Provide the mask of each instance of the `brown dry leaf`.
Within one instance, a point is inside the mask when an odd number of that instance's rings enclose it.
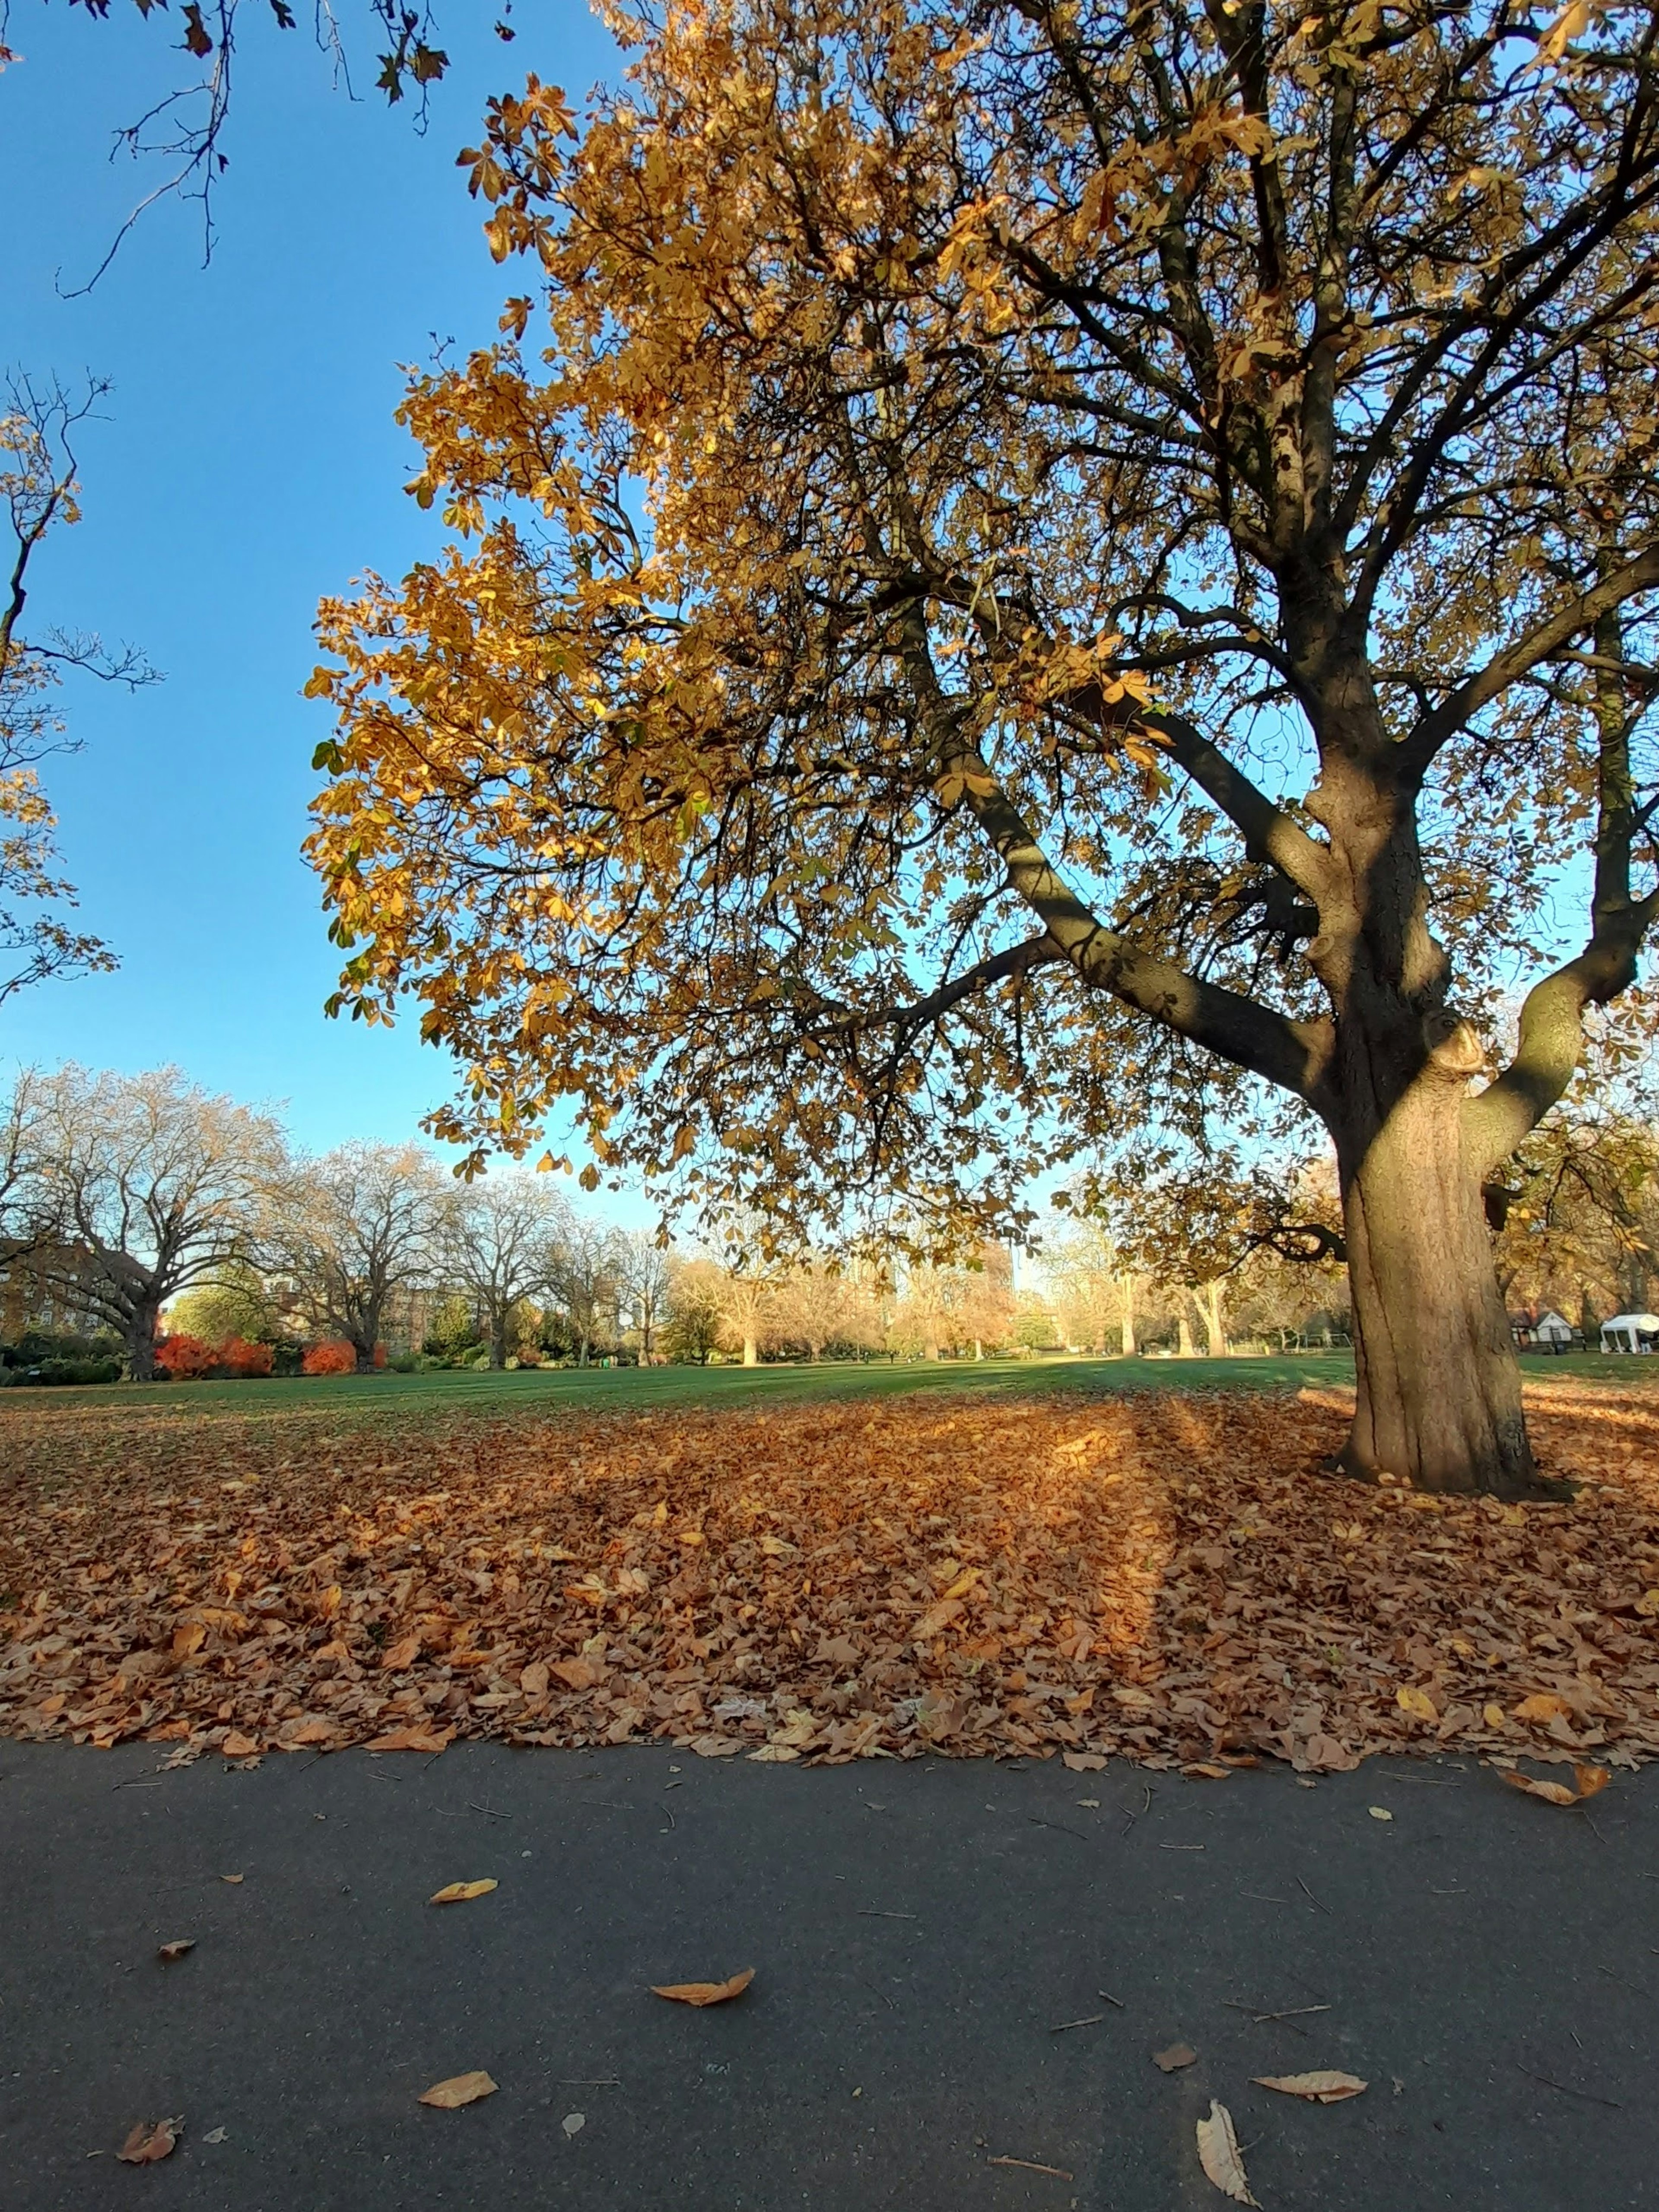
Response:
[[[1291,2096],[1325,2105],[1342,2101],[1363,2093],[1369,2084],[1353,2075],[1336,2070],[1316,2070],[1291,2075],[1251,2077],[1256,2084]]]
[[[407,1726],[386,1732],[372,1738],[365,1747],[368,1751],[380,1753],[399,1751],[434,1753],[444,1751],[453,1739],[454,1729],[448,1729],[439,1731],[419,1726]]]
[[[1067,1751],[1062,1753],[1062,1763],[1065,1768],[1073,1772],[1097,1771],[1105,1769],[1109,1763],[1106,1756],[1098,1753]]]
[[[180,1624],[174,1631],[172,1644],[173,1656],[179,1662],[197,1653],[205,1642],[208,1632],[205,1624],[198,1620]]]
[[[157,1959],[165,1963],[171,1963],[179,1960],[196,1947],[197,1939],[175,1939],[158,1946]]]
[[[1203,2172],[1215,2187],[1234,2202],[1260,2209],[1258,2202],[1250,2192],[1231,2117],[1227,2108],[1212,2100],[1208,2117],[1196,2123],[1197,2144]]]
[[[697,1982],[671,1985],[652,1985],[652,1993],[662,1997],[701,2008],[728,2001],[740,1995],[754,1980],[756,1969],[749,1968],[721,1983]]]
[[[1574,1768],[1576,1788],[1571,1789],[1561,1784],[1532,1778],[1519,1771],[1502,1767],[1495,1769],[1503,1781],[1528,1795],[1559,1806],[1571,1806],[1599,1793],[1611,1781],[1611,1771],[1604,1767],[1580,1764]]]
[[[1228,1766],[1213,1762],[1199,1761],[1184,1764],[1179,1771],[1191,1777],[1217,1780],[1229,1778],[1234,1770]]]
[[[225,1736],[219,1747],[222,1754],[228,1758],[245,1758],[257,1753],[260,1747],[255,1738],[233,1729]]]
[[[441,1888],[429,1898],[428,1904],[441,1905],[472,1899],[495,1891],[499,1886],[496,1879],[482,1879],[472,1881],[453,1882]]]
[[[495,2093],[499,2086],[486,2071],[475,2070],[439,2081],[421,2094],[418,2101],[424,2105],[447,2110],[461,2108]]]
[[[1571,1719],[1572,1708],[1562,1698],[1553,1693],[1545,1692],[1530,1695],[1511,1709],[1511,1717],[1525,1722],[1547,1723],[1553,1719]]]
[[[1441,1717],[1433,1699],[1424,1691],[1415,1686],[1405,1685],[1396,1690],[1396,1703],[1400,1709],[1414,1718],[1430,1723],[1437,1722]]]
[[[0,1588],[25,1596],[0,1617],[0,1738],[176,1745],[182,1765],[231,1737],[271,1750],[383,1744],[428,1756],[454,1736],[576,1746],[644,1740],[734,1759],[775,1741],[814,1763],[902,1755],[1148,1759],[1166,1771],[1280,1758],[1309,1778],[1433,1741],[1449,1753],[1537,1737],[1613,1767],[1659,1755],[1652,1615],[1639,1611],[1659,1553],[1659,1391],[1600,1382],[1526,1383],[1527,1411],[1540,1458],[1584,1487],[1509,1514],[1490,1500],[1425,1498],[1388,1486],[1341,1505],[1337,1526],[1310,1507],[1306,1473],[1340,1444],[1349,1394],[1125,1396],[1096,1403],[957,1394],[738,1409],[569,1410],[529,1390],[511,1402],[376,1404],[374,1418],[274,1397],[203,1407],[189,1424],[156,1418],[152,1401],[0,1393]],[[1421,1686],[1441,1716],[1432,1725],[1397,1701],[1401,1682]],[[948,1601],[964,1607],[936,1638],[906,1635]],[[715,1710],[738,1691],[763,1711],[729,1728]],[[1506,1717],[1531,1697],[1555,1699],[1540,1721]],[[1341,1668],[1310,1677],[1307,1656],[1334,1647]],[[728,1605],[743,1623],[740,1654],[720,1628]]]
[[[1152,2054],[1152,2061],[1163,2072],[1169,2073],[1183,2069],[1195,2063],[1198,2054],[1191,2046],[1182,2042],[1178,2042]]]
[[[183,2115],[151,2123],[139,2122],[134,2125],[116,2156],[119,2161],[135,2164],[153,2163],[172,2154],[183,2126]]]
[[[240,1873],[234,1874],[222,1874],[218,1878],[224,1883],[234,1886],[243,1884],[246,1876]]]

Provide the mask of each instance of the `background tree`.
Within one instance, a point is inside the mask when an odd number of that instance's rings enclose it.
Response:
[[[373,1372],[388,1304],[396,1292],[434,1279],[453,1231],[454,1187],[434,1158],[419,1147],[352,1143],[303,1164],[269,1224],[270,1257],[288,1274],[314,1330],[337,1336],[352,1347],[358,1372]]]
[[[742,1261],[721,1268],[717,1296],[721,1323],[721,1345],[738,1351],[744,1368],[757,1365],[761,1350],[771,1343],[775,1328],[778,1274],[757,1261]]]
[[[1656,1276],[1659,1276],[1659,1138],[1650,1122],[1583,1100],[1575,1110],[1550,1115],[1510,1163],[1497,1204],[1504,1222],[1496,1243],[1499,1279],[1510,1299],[1556,1306],[1577,1323],[1592,1346],[1600,1320],[1616,1310],[1651,1311]]]
[[[218,1277],[252,1255],[273,1191],[283,1185],[287,1158],[282,1130],[272,1118],[190,1085],[175,1068],[127,1078],[68,1066],[33,1082],[23,1200],[27,1220],[27,1266],[35,1280],[55,1297],[119,1334],[131,1378],[150,1380],[161,1307],[195,1282]]]
[[[1017,1307],[1013,1285],[1012,1254],[1005,1245],[988,1240],[962,1272],[957,1314],[963,1338],[973,1345],[975,1359],[984,1358],[987,1349],[998,1350],[1013,1340]]]
[[[549,1289],[568,1318],[577,1348],[578,1365],[586,1367],[595,1346],[601,1341],[606,1312],[614,1310],[621,1259],[615,1232],[605,1224],[574,1214],[552,1249]]]
[[[720,1343],[723,1325],[720,1301],[721,1273],[715,1261],[704,1257],[671,1260],[666,1345],[672,1358],[703,1367]]]
[[[482,1326],[491,1368],[502,1369],[508,1357],[514,1310],[553,1280],[559,1249],[571,1230],[570,1209],[549,1175],[511,1171],[481,1176],[453,1194],[446,1212],[442,1261],[445,1274],[464,1289]]]
[[[492,1076],[439,1121],[445,1134],[507,1143],[569,1097],[603,1161],[635,1165],[691,1201],[759,1206],[803,1238],[861,1189],[896,1191],[919,1221],[1006,1222],[1030,1174],[1152,1118],[1200,1135],[1212,1113],[1322,1123],[1340,1164],[1358,1376],[1349,1470],[1509,1494],[1535,1481],[1481,1189],[1572,1077],[1584,1012],[1626,989],[1655,912],[1652,762],[1644,751],[1659,570],[1654,381],[1659,138],[1652,7],[1571,8],[1545,30],[1505,8],[1098,1],[734,5],[611,21],[635,48],[629,85],[580,127],[546,86],[496,103],[471,168],[496,254],[525,253],[545,289],[548,325],[521,351],[535,302],[510,300],[499,342],[414,383],[402,414],[426,450],[414,490],[472,542],[322,617],[340,723],[312,844],[349,957],[337,1003],[377,1009],[415,991],[429,1034]],[[1501,971],[1538,973],[1507,1066],[1483,1025]],[[1548,895],[1583,860],[1593,882],[1579,949],[1556,942]]]
[[[657,1336],[667,1313],[671,1283],[671,1255],[651,1232],[639,1231],[617,1238],[618,1286],[629,1306],[638,1334],[641,1364],[650,1364],[655,1355]]]
[[[248,1259],[218,1270],[211,1279],[198,1281],[170,1303],[166,1316],[169,1333],[191,1335],[214,1346],[236,1337],[252,1343],[276,1336],[277,1326],[276,1314],[262,1274]]]

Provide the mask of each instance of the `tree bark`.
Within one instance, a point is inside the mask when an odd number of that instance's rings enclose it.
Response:
[[[1371,1482],[1390,1474],[1428,1492],[1536,1494],[1539,1485],[1524,1426],[1518,1363],[1492,1261],[1478,1174],[1464,1155],[1458,1120],[1469,1066],[1454,1055],[1449,1065],[1436,1058],[1369,1130],[1337,1133],[1352,1310],[1357,1396],[1353,1428],[1340,1462],[1347,1473]]]
[[[160,1309],[154,1304],[141,1304],[131,1315],[124,1331],[130,1378],[135,1382],[149,1382],[155,1379],[155,1345]]]
[[[1198,1303],[1206,1329],[1207,1356],[1212,1358],[1225,1358],[1227,1350],[1223,1315],[1223,1286],[1218,1279],[1203,1286]]]
[[[503,1311],[492,1317],[489,1334],[489,1363],[492,1370],[504,1369],[507,1354],[507,1314]]]
[[[1177,1346],[1178,1357],[1189,1358],[1196,1356],[1189,1318],[1183,1309],[1177,1315],[1178,1343]]]
[[[925,1339],[923,1349],[923,1357],[930,1362],[938,1362],[940,1358],[940,1347],[937,1338]]]
[[[1134,1357],[1138,1353],[1134,1312],[1134,1285],[1133,1275],[1126,1272],[1120,1277],[1122,1301],[1121,1328],[1121,1348],[1123,1357]]]
[[[742,1364],[746,1369],[758,1365],[758,1351],[757,1336],[752,1328],[744,1332],[743,1338]]]

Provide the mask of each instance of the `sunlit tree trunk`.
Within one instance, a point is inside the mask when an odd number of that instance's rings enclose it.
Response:
[[[1121,1349],[1124,1357],[1134,1357],[1137,1351],[1134,1277],[1127,1270],[1119,1278],[1121,1293]]]

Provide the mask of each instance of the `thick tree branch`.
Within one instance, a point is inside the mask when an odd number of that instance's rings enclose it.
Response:
[[[1586,629],[1592,629],[1601,615],[1659,584],[1659,544],[1651,546],[1548,616],[1496,655],[1417,723],[1401,744],[1399,758],[1412,774],[1425,773],[1441,747],[1460,731],[1478,711]]]

